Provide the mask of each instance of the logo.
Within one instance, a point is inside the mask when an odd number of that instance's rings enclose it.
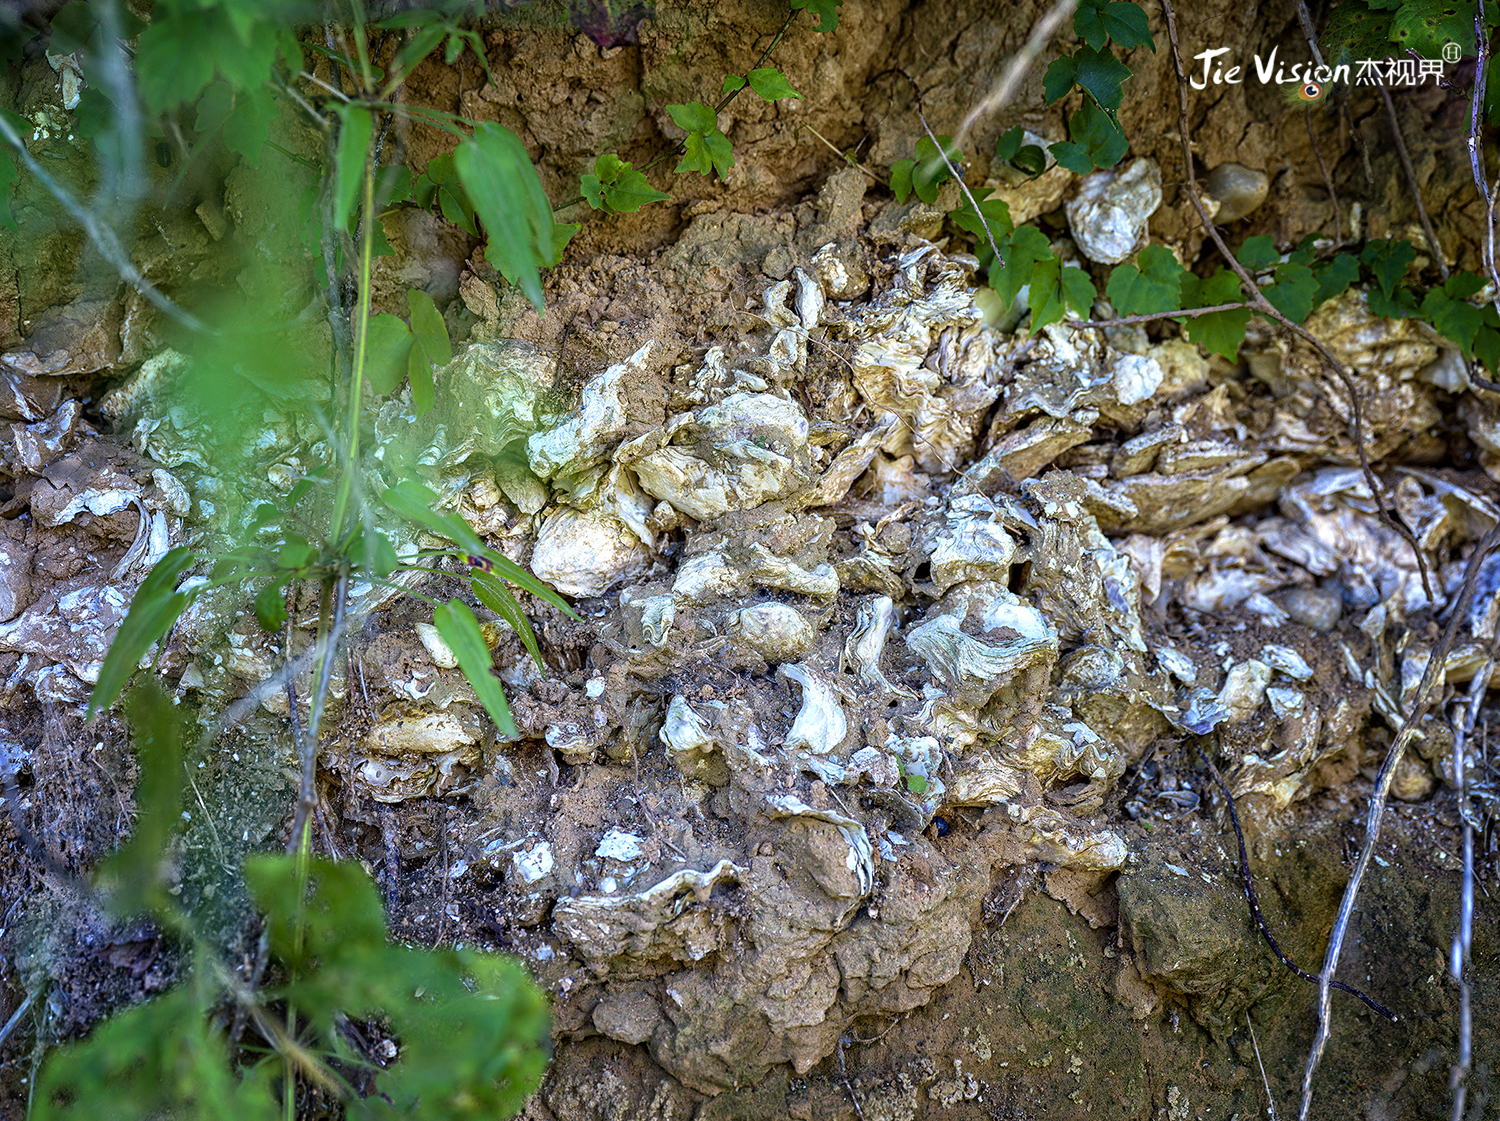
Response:
[[[1442,51],[1442,57],[1444,61],[1450,64],[1457,63],[1461,57],[1461,47],[1455,42],[1450,41],[1443,46]]]

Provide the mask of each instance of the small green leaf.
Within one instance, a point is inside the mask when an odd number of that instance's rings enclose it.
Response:
[[[775,67],[764,67],[750,70],[747,80],[752,90],[765,100],[772,101],[788,98],[801,99],[802,95],[793,89],[782,72]]]
[[[1000,269],[990,268],[989,281],[1005,308],[1012,306],[1022,287],[1030,283],[1036,262],[1053,257],[1050,245],[1045,235],[1033,225],[1019,226],[999,245],[1005,265]]]
[[[912,174],[915,167],[915,161],[910,159],[901,159],[891,165],[890,187],[898,203],[905,203],[912,193]]]
[[[1097,51],[1086,45],[1078,50],[1074,57],[1077,84],[1089,93],[1100,106],[1111,114],[1118,112],[1122,102],[1122,83],[1130,77],[1130,70],[1107,49]]]
[[[1416,259],[1416,251],[1408,240],[1373,240],[1367,243],[1360,256],[1361,263],[1370,269],[1385,296],[1392,297],[1396,287],[1405,277],[1408,267]]]
[[[529,619],[522,610],[514,596],[499,578],[480,569],[474,569],[471,573],[472,588],[480,602],[507,622],[518,636],[539,670],[545,672],[546,668],[542,661],[539,645]]]
[[[831,33],[837,29],[839,19],[838,8],[844,0],[790,0],[790,8],[794,11],[805,10],[819,17],[820,23],[813,29],[819,33]]]
[[[1466,298],[1483,288],[1484,281],[1470,272],[1454,274],[1442,287],[1431,289],[1422,301],[1421,313],[1439,333],[1458,345],[1467,360],[1473,356],[1475,342],[1484,323],[1481,309],[1468,302]]]
[[[675,123],[687,132],[704,134],[717,130],[717,115],[713,108],[701,102],[695,101],[684,104],[668,105],[667,110]]]
[[[411,330],[399,317],[388,313],[381,313],[371,318],[367,335],[364,376],[375,395],[387,395],[397,390],[405,373],[408,356],[412,349],[414,340]]]
[[[742,89],[747,85],[746,80],[743,76],[730,74],[726,76],[721,89],[721,93],[726,94]]]
[[[470,609],[458,599],[451,599],[447,604],[439,607],[434,614],[434,624],[443,640],[453,652],[461,669],[487,712],[505,737],[512,740],[518,736],[503,690],[491,672],[493,661],[476,619]]]
[[[1310,266],[1294,263],[1283,263],[1275,269],[1276,282],[1264,289],[1262,293],[1268,301],[1294,323],[1301,323],[1310,313],[1317,303],[1318,283]]]
[[[906,784],[909,792],[920,796],[926,794],[928,787],[928,780],[926,776],[915,774],[908,774],[906,777]]]
[[[409,289],[407,295],[410,312],[411,328],[418,342],[434,365],[443,366],[452,361],[452,349],[446,324],[428,293],[418,289]]]
[[[1359,278],[1359,259],[1352,254],[1340,253],[1326,262],[1314,266],[1314,275],[1318,283],[1318,289],[1315,298],[1315,306],[1341,295]]]
[[[948,215],[954,224],[972,234],[984,244],[991,235],[998,241],[1013,231],[1008,205],[1003,199],[989,197],[992,193],[989,188],[977,187],[970,192],[980,205],[977,214],[969,198],[965,197],[962,206]]]
[[[1184,321],[1184,329],[1189,340],[1223,356],[1229,361],[1234,362],[1245,334],[1245,327],[1253,314],[1247,307],[1190,318]],[[1184,308],[1205,307],[1242,301],[1244,298],[1237,275],[1226,269],[1221,269],[1207,279],[1201,279],[1190,273],[1184,273],[1181,282]]]
[[[1138,5],[1120,0],[1082,0],[1074,18],[1075,31],[1093,49],[1103,49],[1109,39],[1127,49],[1144,45],[1155,51],[1155,45],[1149,31],[1149,22],[1145,13]]]
[[[1077,81],[1078,67],[1074,56],[1063,55],[1054,60],[1048,67],[1043,80],[1045,102],[1050,106],[1065,96]]]
[[[1404,318],[1413,317],[1419,314],[1418,302],[1412,290],[1407,285],[1398,285],[1389,296],[1378,288],[1368,290],[1366,294],[1367,304],[1372,314],[1385,318]]]
[[[1478,331],[1474,345],[1475,357],[1493,376],[1500,367],[1500,331],[1489,325],[1485,325]]]
[[[1035,332],[1048,324],[1061,321],[1069,310],[1086,319],[1097,293],[1087,274],[1075,267],[1063,267],[1059,259],[1054,256],[1037,262],[1030,283],[1029,304],[1032,310],[1031,331]]]
[[[920,199],[930,205],[936,201],[938,188],[941,183],[952,177],[948,167],[949,162],[956,168],[962,165],[963,157],[961,149],[951,143],[951,136],[939,135],[938,140],[944,146],[940,155],[938,145],[929,137],[922,137],[917,142],[915,151],[916,165],[912,173],[912,188]]]
[[[1011,161],[1016,157],[1024,141],[1024,129],[1019,125],[1013,127],[1001,135],[997,143],[995,155],[998,160]]]
[[[373,118],[370,111],[358,105],[346,105],[341,108],[339,115],[342,122],[336,157],[334,205],[334,225],[340,229],[345,228],[356,207],[373,137]]]
[[[474,209],[470,203],[466,192],[456,185],[445,185],[437,189],[437,199],[440,212],[446,221],[465,230],[475,237],[479,232],[475,220]]]
[[[276,561],[277,567],[285,571],[300,571],[314,564],[318,558],[318,550],[298,534],[287,534],[285,541],[277,555]]]
[[[194,598],[196,592],[179,592],[175,590],[181,576],[196,560],[191,550],[180,546],[169,551],[153,568],[132,599],[130,609],[105,657],[89,700],[86,719],[91,719],[112,704],[152,645],[163,637]]]
[[[408,351],[407,366],[407,376],[411,391],[414,406],[418,417],[425,416],[435,405],[435,382],[433,377],[431,361],[419,346],[414,346]]]
[[[195,100],[216,74],[214,53],[205,49],[205,31],[211,32],[211,26],[194,17],[199,13],[167,15],[163,13],[142,32],[137,41],[134,70],[141,99],[148,113],[154,117],[189,101]]]
[[[454,155],[454,169],[485,226],[487,238],[486,256],[505,277],[519,287],[539,312],[544,306],[539,270],[552,250],[554,225],[551,207],[532,162],[515,133],[487,121],[477,126],[473,138],[460,144]]]
[[[388,538],[381,531],[367,526],[360,539],[361,545],[361,563],[364,570],[381,579],[387,578],[399,565],[399,558]]]
[[[1158,245],[1151,245],[1142,250],[1134,264],[1126,263],[1116,266],[1112,271],[1106,289],[1106,295],[1120,316],[1131,316],[1178,310],[1181,306],[1181,278],[1186,271],[1169,249]]]
[[[731,145],[724,134],[716,130],[705,134],[694,132],[689,134],[685,143],[684,157],[675,170],[679,173],[687,171],[696,171],[706,176],[716,171],[722,181],[734,164]]]
[[[617,213],[632,213],[653,202],[670,200],[670,196],[651,187],[644,174],[634,169],[631,163],[621,160],[615,153],[605,153],[596,159],[593,175],[582,176],[582,191],[594,209]]]
[[[1092,171],[1094,167],[1103,168],[1114,167],[1128,150],[1128,141],[1120,127],[1110,116],[1091,101],[1085,100],[1082,106],[1072,116],[1070,123],[1070,135],[1077,146],[1086,157],[1089,164],[1081,169],[1066,162],[1057,150],[1061,145],[1052,145],[1053,156],[1066,167],[1081,174]]]
[[[259,625],[263,631],[274,634],[280,630],[289,616],[284,600],[285,596],[282,583],[269,584],[257,594],[253,603],[254,611]]]
[[[1237,255],[1238,260],[1248,271],[1257,272],[1270,268],[1280,262],[1273,239],[1265,234],[1246,238]]]

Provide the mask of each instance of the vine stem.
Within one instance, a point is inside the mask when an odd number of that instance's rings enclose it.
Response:
[[[364,371],[367,357],[371,299],[371,274],[373,251],[373,226],[376,219],[374,205],[374,176],[367,151],[363,180],[363,219],[361,232],[360,269],[355,329],[355,350],[349,383],[349,409],[346,460],[346,469],[341,479],[331,522],[330,540],[341,538],[344,518],[351,498],[359,451],[359,421]]]
[[[1245,302],[1236,302],[1205,307],[1136,315],[1107,320],[1087,321],[1072,319],[1066,321],[1068,326],[1074,328],[1110,328],[1156,321],[1169,318],[1196,317],[1219,312],[1253,309],[1255,305]]]

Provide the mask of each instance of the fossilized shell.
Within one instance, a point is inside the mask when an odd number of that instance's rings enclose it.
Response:
[[[963,619],[952,614],[941,614],[906,633],[905,643],[925,660],[932,673],[945,688],[969,702],[983,705],[1016,671],[1039,660],[1057,655],[1058,636],[1041,613],[1009,592],[998,591],[983,616],[984,641],[961,630]]]
[[[603,461],[623,433],[626,422],[623,390],[626,379],[643,377],[653,344],[649,341],[624,361],[613,365],[584,385],[577,414],[556,429],[531,435],[527,442],[528,463],[536,475],[567,491],[578,501],[579,477]]]
[[[817,755],[826,755],[843,741],[847,733],[847,721],[837,695],[829,683],[816,671],[804,665],[783,665],[778,673],[801,686],[803,703],[784,742],[784,747],[788,752],[803,748]]]
[[[566,596],[598,596],[628,577],[644,571],[652,555],[625,523],[611,514],[597,510],[581,511],[563,506],[546,519],[538,533],[531,563],[532,572]]]
[[[997,510],[992,500],[976,494],[954,498],[948,505],[946,526],[938,533],[930,552],[931,577],[936,592],[941,595],[957,583],[973,580],[1005,581],[1016,556],[1016,543],[996,520]]]
[[[1095,172],[1083,178],[1078,195],[1067,203],[1066,210],[1073,239],[1084,256],[1097,263],[1118,264],[1137,249],[1145,236],[1148,220],[1162,202],[1161,172],[1150,159],[1138,158],[1122,169]]]
[[[762,603],[731,612],[725,621],[728,634],[745,642],[769,662],[774,664],[796,660],[812,648],[815,637],[813,626],[800,611],[788,605],[777,603]]]
[[[680,921],[695,906],[707,904],[717,886],[738,883],[748,870],[725,858],[706,871],[685,868],[634,894],[593,896],[559,899],[553,910],[553,929],[600,974],[608,973],[610,960],[626,955],[648,960],[667,958],[684,963],[698,961],[717,948],[719,940],[697,923]]]

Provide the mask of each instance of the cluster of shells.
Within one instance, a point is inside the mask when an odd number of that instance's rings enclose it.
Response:
[[[379,406],[369,486],[414,468],[481,534],[581,605],[583,625],[544,615],[543,636],[571,625],[588,655],[544,678],[502,628],[488,627],[525,744],[499,742],[437,632],[422,623],[362,658],[359,688],[372,711],[369,729],[329,760],[358,791],[385,803],[467,789],[493,810],[451,875],[490,878],[506,912],[534,929],[533,963],[564,997],[562,1027],[642,1045],[685,1085],[713,1094],[790,1060],[802,1072],[831,1053],[853,1017],[910,1010],[956,974],[969,944],[970,914],[998,866],[1032,863],[1085,876],[1106,876],[1129,860],[1128,819],[1191,808],[1199,795],[1137,765],[1166,739],[1218,733],[1237,795],[1284,807],[1360,756],[1373,721],[1396,723],[1430,656],[1431,639],[1407,620],[1447,602],[1473,540],[1500,517],[1480,478],[1431,469],[1433,431],[1454,400],[1487,471],[1500,468],[1496,398],[1469,387],[1454,351],[1415,322],[1374,319],[1356,290],[1323,307],[1307,325],[1360,377],[1368,455],[1393,505],[1427,555],[1431,598],[1411,548],[1383,519],[1356,460],[1348,400],[1311,353],[1268,332],[1251,336],[1242,367],[1209,361],[1186,340],[1057,324],[1029,336],[992,327],[975,299],[975,259],[911,238],[876,263],[867,245],[830,244],[762,292],[756,317],[769,328],[709,349],[670,376],[688,407],[644,434],[627,417],[631,385],[664,375],[647,344],[587,382],[576,403],[555,400],[553,359],[517,342],[472,342],[439,377],[439,407],[418,422],[402,395]],[[221,481],[192,433],[194,420],[149,391],[175,360],[162,355],[105,405],[134,451],[81,426],[76,401],[14,422],[0,471],[31,479],[29,535],[54,534],[85,513],[108,523],[119,557],[32,593],[9,562],[0,596],[0,647],[26,654],[26,674],[62,667],[76,703],[131,592],[151,562],[186,533],[209,534]],[[1135,248],[1160,197],[1160,173],[1144,160],[1078,195],[1067,253],[1117,261]],[[175,648],[183,688],[242,687],[271,677],[278,650],[240,623],[224,649],[208,619],[188,620]],[[285,492],[324,436],[316,424],[265,414],[258,488]],[[1476,671],[1500,601],[1484,593],[1447,667],[1450,681]],[[555,813],[559,764],[613,791],[591,820]],[[1398,796],[1421,798],[1442,778],[1443,736],[1435,726],[1396,782]],[[810,346],[839,356],[809,411]],[[0,550],[50,547],[12,532]],[[364,611],[388,593],[358,589]]]

